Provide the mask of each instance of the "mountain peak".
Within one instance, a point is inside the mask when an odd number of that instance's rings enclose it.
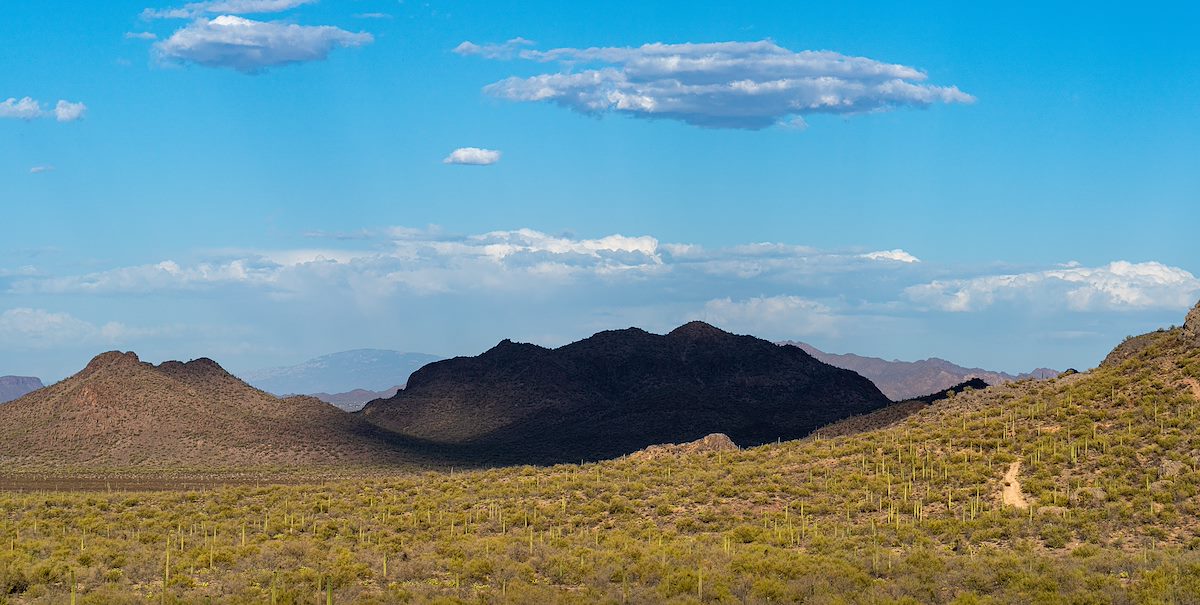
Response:
[[[703,321],[696,320],[687,323],[671,331],[667,336],[678,338],[682,338],[691,340],[720,337],[729,335],[730,334]]]
[[[85,370],[94,370],[119,364],[124,365],[135,365],[141,362],[136,353],[132,352],[108,351],[95,356],[87,365]]]

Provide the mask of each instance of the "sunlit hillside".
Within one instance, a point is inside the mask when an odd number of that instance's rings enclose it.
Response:
[[[234,602],[238,603],[477,602],[742,603],[797,602],[1191,603],[1200,600],[1200,471],[1200,349],[1189,347],[1175,330],[1155,333],[1127,358],[1087,373],[960,394],[882,428],[729,452],[631,457],[597,464],[413,475],[316,485],[223,488],[201,493],[11,493],[0,496],[6,546],[0,553],[0,603]]]

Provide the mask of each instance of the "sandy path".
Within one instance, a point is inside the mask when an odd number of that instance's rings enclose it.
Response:
[[[1023,510],[1029,506],[1023,494],[1018,479],[1018,475],[1020,468],[1020,462],[1019,460],[1012,463],[1003,478],[1002,501],[1005,505],[1010,505]]]
[[[1190,387],[1192,394],[1196,399],[1200,399],[1200,381],[1193,379],[1189,378],[1185,379],[1185,383]]]

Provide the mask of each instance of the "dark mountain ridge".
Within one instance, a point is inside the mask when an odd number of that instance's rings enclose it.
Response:
[[[687,442],[721,431],[743,446],[802,437],[823,424],[884,407],[890,402],[871,382],[857,374],[822,363],[798,348],[778,345],[754,337],[733,335],[701,322],[688,323],[663,336],[635,328],[602,332],[556,349],[504,341],[477,357],[462,357],[428,364],[410,376],[407,388],[390,398],[371,401],[361,413],[367,420],[405,436],[480,452],[496,461],[545,463],[600,459],[627,454],[654,444]]]

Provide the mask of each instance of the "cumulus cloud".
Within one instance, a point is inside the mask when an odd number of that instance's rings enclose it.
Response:
[[[448,156],[443,159],[443,163],[449,164],[470,165],[489,165],[497,163],[501,157],[501,151],[485,149],[474,147],[466,147],[456,149]]]
[[[83,117],[87,109],[85,103],[75,103],[62,100],[57,102],[53,112],[56,120],[60,122],[69,122],[77,120]]]
[[[1185,309],[1193,305],[1200,292],[1200,280],[1186,270],[1156,262],[1133,263],[1125,261],[1116,261],[1100,267],[1085,267],[1074,265],[1043,271],[1001,275],[987,275],[968,279],[938,280],[909,287],[904,291],[910,300],[941,310],[956,312],[980,311],[1001,302],[1032,302],[1043,308],[1063,308],[1074,311],[1129,311],[1155,309]]]
[[[560,71],[528,77],[511,77],[484,87],[485,94],[517,102],[548,101],[588,115],[619,113],[645,118],[671,119],[702,127],[760,129],[779,124],[804,125],[803,116],[818,114],[849,115],[885,111],[901,107],[925,107],[939,103],[972,103],[975,98],[953,86],[937,86],[925,83],[928,76],[916,68],[828,51],[791,51],[770,41],[691,44],[648,44],[638,47],[562,48],[542,52],[528,47],[528,42],[518,38],[502,44],[461,43],[454,52],[494,59],[516,58],[560,65]]]
[[[361,47],[374,41],[369,33],[354,33],[331,26],[309,26],[276,22],[262,22],[231,15],[221,15],[210,20],[200,19],[177,31],[168,38],[155,44],[159,56],[166,60],[195,63],[203,66],[231,68],[246,73],[258,73],[268,68],[287,64],[323,60],[336,48]]]
[[[893,249],[895,250],[877,251],[864,254],[861,257],[872,260],[891,261],[907,263],[919,263],[920,259],[901,249]]]
[[[10,98],[0,103],[0,118],[10,118],[30,120],[41,118],[53,118],[60,122],[70,122],[82,118],[88,109],[84,103],[59,100],[55,106],[47,109],[40,102],[29,97],[24,97],[20,99]]]
[[[181,7],[161,9],[145,9],[142,13],[142,17],[146,19],[191,19],[207,14],[254,14],[282,12],[304,5],[314,3],[318,0],[212,0],[209,1],[189,3]]]
[[[136,40],[156,40],[158,36],[154,33],[150,32],[126,32],[124,35],[125,39]]]
[[[775,338],[798,337],[807,337],[815,335],[835,335],[840,318],[827,304],[792,295],[781,295],[768,297],[757,297],[740,300],[725,298],[707,301],[700,315],[707,321],[736,332],[764,335]]]

